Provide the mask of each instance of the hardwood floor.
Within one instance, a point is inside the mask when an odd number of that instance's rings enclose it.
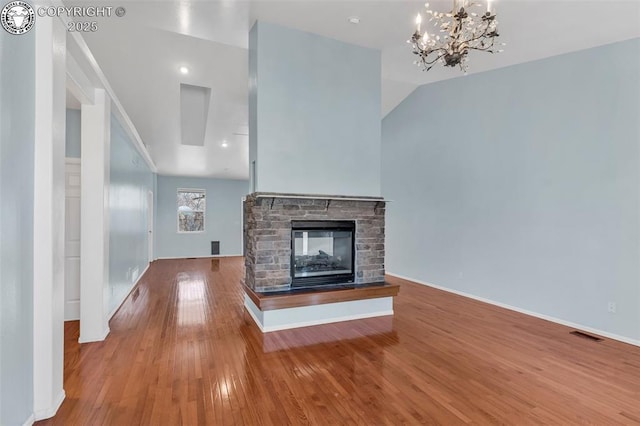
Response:
[[[510,424],[640,424],[640,348],[607,339],[597,343],[569,334],[569,328],[398,279],[387,279],[402,286],[395,302],[395,316],[368,319],[262,334],[242,307],[242,258],[156,261],[111,321],[111,333],[104,342],[78,345],[78,322],[65,324],[65,388],[67,396],[57,415],[39,425],[291,425]]]

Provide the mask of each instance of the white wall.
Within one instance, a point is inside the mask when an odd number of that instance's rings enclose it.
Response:
[[[156,239],[157,257],[183,257],[210,256],[211,241],[220,241],[220,255],[242,255],[242,214],[241,201],[248,191],[248,182],[243,180],[209,179],[167,176],[158,176],[157,181],[158,190],[155,233]],[[202,189],[206,190],[205,232],[199,233],[177,233],[177,192],[178,188]]]
[[[383,120],[383,196],[392,200],[387,209],[387,271],[630,339],[640,343],[640,125],[640,39],[628,41],[420,87]],[[607,312],[609,300],[618,304],[616,314]]]
[[[348,44],[316,35],[258,21],[252,28],[249,39],[249,69],[250,78],[249,115],[250,161],[256,161],[256,191],[290,193],[380,196],[381,57],[379,51]]]
[[[0,30],[0,201],[0,282],[0,424],[10,426],[23,424],[33,412],[33,231],[35,93],[34,81],[35,59],[35,31],[18,37]]]

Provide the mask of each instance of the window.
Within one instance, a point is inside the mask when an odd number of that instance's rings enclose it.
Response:
[[[177,206],[178,228],[178,232],[204,232],[205,228],[206,191],[199,189],[178,189],[177,194]]]

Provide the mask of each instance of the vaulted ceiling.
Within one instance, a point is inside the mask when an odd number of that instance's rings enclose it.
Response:
[[[298,0],[286,1],[256,0],[251,1],[231,0],[208,1],[187,0],[165,1],[120,1],[127,13],[122,17],[99,18],[97,31],[83,36],[141,136],[161,174],[239,179],[248,179],[248,84],[247,53],[249,29],[257,19],[330,37],[346,42],[382,50],[382,117],[389,112],[419,85],[462,76],[458,69],[435,68],[426,74],[415,66],[407,40],[414,28],[413,19],[424,7],[423,1],[367,1]],[[470,58],[470,74],[628,39],[640,36],[640,1],[526,0],[497,0],[496,4],[502,41],[508,44],[500,55],[477,53]],[[180,84],[210,88],[210,97],[205,118],[206,129],[203,146],[182,144],[181,114],[202,114],[202,111],[181,110]],[[444,11],[451,9],[451,0],[430,1],[432,9]],[[640,60],[639,52],[630,52],[630,60]],[[360,17],[360,24],[351,24],[347,18]],[[188,74],[181,73],[179,68],[188,67]],[[69,4],[89,4],[80,0]]]

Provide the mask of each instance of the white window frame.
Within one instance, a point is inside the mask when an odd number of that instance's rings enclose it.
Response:
[[[207,198],[205,189],[197,188],[177,188],[176,195],[176,229],[178,234],[198,234],[206,232],[206,222]],[[200,193],[204,196],[205,204],[203,212],[203,221],[202,230],[194,231],[180,231],[180,213],[178,209],[180,207],[178,203],[178,198],[179,194],[184,192],[189,193]]]

